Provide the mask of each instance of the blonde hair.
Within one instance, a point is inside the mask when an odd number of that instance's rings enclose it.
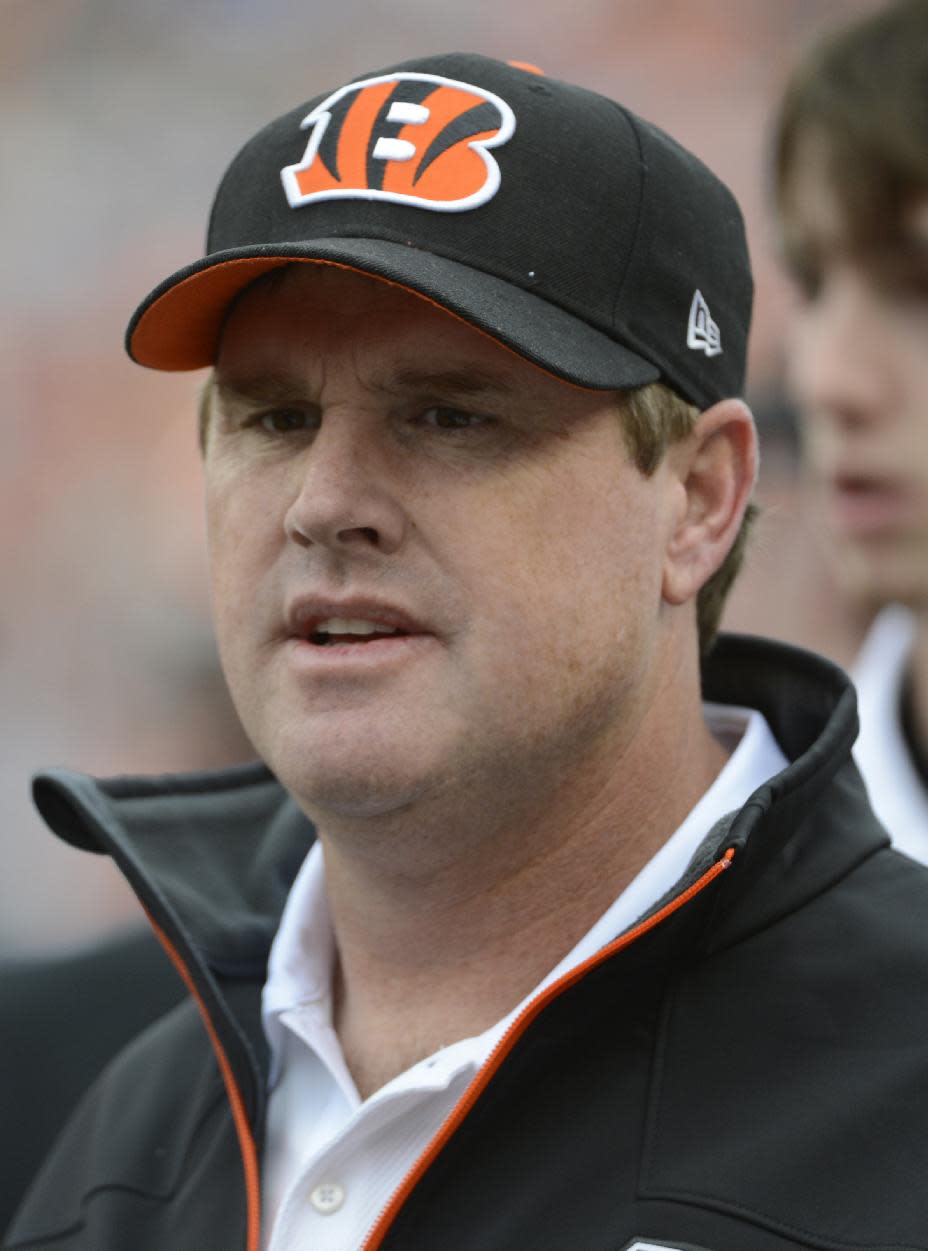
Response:
[[[199,393],[197,410],[198,426],[198,444],[202,456],[206,454],[210,423],[211,407],[215,382],[215,373],[211,370]]]

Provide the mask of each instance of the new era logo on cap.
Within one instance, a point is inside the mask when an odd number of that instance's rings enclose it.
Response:
[[[705,1248],[697,1247],[693,1244],[676,1242],[672,1243],[649,1240],[635,1239],[624,1247],[621,1251],[706,1251]]]
[[[722,353],[720,330],[710,313],[708,305],[698,288],[694,293],[690,309],[687,333],[687,346],[691,349],[704,352],[707,357],[712,357]]]
[[[340,198],[392,201],[437,211],[463,211],[484,204],[496,193],[500,182],[499,167],[488,149],[507,142],[516,127],[511,107],[495,93],[459,81],[426,73],[400,72],[352,83],[331,94],[306,116],[300,126],[312,132],[301,162],[283,167],[281,176],[289,204],[295,209],[316,201]]]

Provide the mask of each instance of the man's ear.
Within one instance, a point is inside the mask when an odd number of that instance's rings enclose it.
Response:
[[[663,599],[672,604],[682,604],[694,598],[725,559],[737,535],[756,479],[758,451],[755,425],[749,409],[740,399],[725,399],[702,413],[690,435],[667,450],[668,463],[683,491],[677,490],[678,510],[665,554],[662,588]]]

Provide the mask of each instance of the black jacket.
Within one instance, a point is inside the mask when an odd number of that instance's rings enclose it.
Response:
[[[0,1170],[0,1231],[5,1230],[36,1171],[77,1102],[108,1061],[149,1024],[168,1012],[182,997],[183,986],[149,928],[136,928],[67,954],[10,958],[0,963],[0,1117],[6,1144]]]
[[[716,647],[704,673],[706,698],[760,708],[792,764],[713,830],[672,899],[522,1015],[372,1232],[365,1251],[621,1251],[639,1241],[712,1251],[864,1251],[928,1250],[928,871],[889,849],[849,755],[856,732],[855,694],[840,671],[810,655],[761,641],[728,638]],[[161,1020],[117,1058],[74,1116],[3,1245],[71,1251],[232,1251],[257,1247],[257,1191],[267,1054],[258,1015],[266,956],[288,888],[312,837],[306,821],[264,768],[255,765],[218,775],[102,783],[54,772],[38,779],[35,799],[50,825],[74,845],[107,849],[135,887],[207,1016],[212,1049],[193,1000]]]

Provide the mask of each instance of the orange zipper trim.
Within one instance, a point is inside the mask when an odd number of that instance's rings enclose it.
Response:
[[[377,1251],[401,1209],[416,1186],[469,1113],[520,1037],[541,1011],[595,967],[626,948],[681,908],[731,866],[735,849],[728,849],[721,858],[694,883],[657,912],[565,974],[529,1003],[511,1024],[394,1194],[361,1246],[360,1251]]]
[[[219,1066],[230,1104],[242,1158],[247,1202],[247,1228],[246,1251],[259,1251],[261,1193],[258,1154],[242,1095],[235,1078],[231,1064],[216,1031],[207,1008],[182,957],[166,934],[148,913],[148,918],[158,939],[197,1005]]]

